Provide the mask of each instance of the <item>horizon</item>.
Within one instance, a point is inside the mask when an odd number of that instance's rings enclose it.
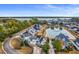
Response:
[[[13,18],[34,18],[32,17],[41,18],[56,18],[54,17],[59,18],[79,18],[79,16],[0,16],[0,18],[10,18],[8,17]]]

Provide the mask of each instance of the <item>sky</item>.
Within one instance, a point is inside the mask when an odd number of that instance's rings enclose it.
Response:
[[[0,16],[79,16],[79,4],[0,4]]]

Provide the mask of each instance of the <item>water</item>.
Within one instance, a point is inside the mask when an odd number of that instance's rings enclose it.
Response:
[[[50,37],[53,38],[54,38],[61,33],[64,34],[64,35],[69,37],[69,39],[76,39],[73,35],[66,30],[64,29],[60,30],[59,28],[55,28],[55,29],[48,28],[46,31],[47,34],[45,35]]]

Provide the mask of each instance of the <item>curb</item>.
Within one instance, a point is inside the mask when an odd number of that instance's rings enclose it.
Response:
[[[22,54],[22,53],[14,48],[11,44],[11,41],[14,39],[10,40],[9,44],[11,48],[15,49],[18,53]]]
[[[3,45],[4,45],[4,41],[2,44],[2,50],[3,50],[6,55],[7,53],[4,48]]]
[[[8,53],[5,51],[5,49],[4,49],[4,44],[8,39],[4,40],[4,42],[2,43],[2,49],[6,55]],[[25,32],[25,30],[26,30],[31,27],[29,27],[21,31],[20,31],[13,36],[16,36],[17,34],[23,31],[23,32]],[[14,49],[14,47],[11,45],[11,39],[10,41],[9,44],[11,48],[13,48]],[[21,53],[22,54],[21,52],[18,51],[18,53]],[[33,26],[33,25],[32,25]],[[10,38],[9,38],[10,39]],[[11,38],[12,39],[12,38]],[[17,51],[17,50],[16,50]]]

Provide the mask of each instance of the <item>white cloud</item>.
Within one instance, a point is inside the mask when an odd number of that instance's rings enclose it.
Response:
[[[50,8],[59,8],[59,7],[48,4],[47,7]]]
[[[77,16],[75,15],[79,16],[79,7],[77,7],[67,10],[65,10],[65,12],[68,16],[69,15]]]
[[[52,10],[53,9],[62,9],[59,7],[54,5],[48,4],[46,5],[44,5],[43,8]]]

